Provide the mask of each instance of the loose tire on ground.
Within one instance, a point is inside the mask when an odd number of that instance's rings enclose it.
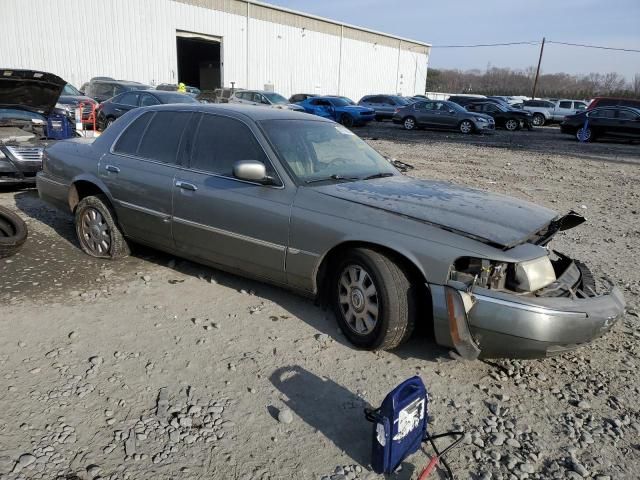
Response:
[[[76,232],[82,250],[89,255],[97,258],[118,259],[128,256],[130,252],[130,248],[115,219],[115,214],[106,195],[96,195],[83,198],[78,204],[74,212]]]
[[[346,253],[331,269],[330,300],[342,332],[355,346],[370,350],[389,350],[399,346],[411,336],[415,325],[417,297],[415,285],[410,281],[410,275],[396,259],[386,253],[368,248],[356,248]],[[356,316],[363,316],[363,309],[367,314],[375,310],[377,315],[373,324],[366,325],[364,320],[358,320]],[[369,302],[364,306],[359,306],[359,302]]]
[[[16,254],[22,247],[26,240],[28,235],[28,231],[26,223],[20,217],[10,210],[0,206],[0,258],[5,258]]]

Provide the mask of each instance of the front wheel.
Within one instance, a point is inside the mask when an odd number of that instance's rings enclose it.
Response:
[[[353,118],[349,115],[344,114],[346,115],[342,115],[340,119],[340,123],[345,127],[349,128],[353,127],[354,123],[354,122]]]
[[[348,252],[332,270],[331,295],[333,307],[339,324],[346,337],[356,346],[370,350],[390,350],[400,345],[409,338],[414,328],[416,311],[416,295],[408,274],[394,259],[384,253],[366,248],[357,248]]]
[[[78,204],[75,210],[75,225],[78,238],[82,250],[89,255],[98,258],[116,259],[126,257],[130,252],[127,242],[115,219],[115,215],[106,196],[102,195],[84,197]]]
[[[461,133],[466,134],[472,133],[474,129],[474,126],[472,122],[468,120],[464,120],[460,123],[459,128]]]
[[[534,126],[542,126],[546,123],[546,119],[543,114],[539,113],[535,113],[532,120]]]
[[[403,126],[405,130],[414,130],[416,127],[416,123],[415,118],[411,117],[406,117],[403,122]]]
[[[590,142],[594,140],[594,136],[593,132],[591,128],[587,127],[585,130],[585,128],[581,128],[577,130],[576,135],[577,140],[583,142]]]
[[[508,119],[505,123],[505,128],[509,131],[515,131],[519,129],[520,128],[520,124],[518,120],[514,119]]]

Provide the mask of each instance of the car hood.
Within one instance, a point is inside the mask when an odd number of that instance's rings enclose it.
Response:
[[[19,70],[1,69],[0,74],[0,107],[7,108],[21,108],[41,113],[47,115],[52,111],[66,83],[63,79],[50,73],[28,70]]]
[[[335,107],[335,110],[338,111],[353,113],[368,112],[375,113],[375,110],[371,108],[367,107],[360,106],[348,105],[349,106],[345,106]]]
[[[509,248],[530,239],[557,218],[556,212],[525,201],[499,194],[487,192],[445,182],[421,180],[399,175],[398,176],[366,181],[359,181],[312,187],[321,194],[360,204],[417,220],[502,248]]]

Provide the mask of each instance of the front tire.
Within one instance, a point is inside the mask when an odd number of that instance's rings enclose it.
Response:
[[[546,123],[546,119],[544,115],[540,113],[535,113],[533,116],[532,121],[533,125],[538,127],[542,126]]]
[[[403,126],[405,130],[414,130],[417,126],[416,121],[414,117],[406,117],[403,121]]]
[[[130,255],[130,250],[127,242],[115,219],[115,214],[106,196],[102,195],[84,197],[78,204],[75,210],[75,223],[76,231],[81,248],[87,254],[96,258],[118,259]]]
[[[460,123],[459,128],[460,132],[464,134],[469,134],[473,132],[474,131],[474,127],[473,123],[469,120],[464,120]]]
[[[358,347],[370,350],[389,350],[399,346],[410,337],[415,325],[416,307],[416,294],[408,273],[391,257],[385,253],[366,248],[356,248],[346,253],[332,270],[331,302],[341,329],[350,342]]]
[[[584,126],[583,128],[579,128],[576,132],[576,137],[578,141],[585,142],[590,142],[594,141],[594,137],[595,137],[594,133],[592,129],[588,127],[585,130]]]
[[[344,127],[348,128],[352,128],[354,124],[354,120],[353,119],[350,115],[346,114],[345,114],[340,117],[340,122]]]
[[[520,124],[518,120],[514,119],[509,119],[505,122],[505,126],[506,130],[511,131],[515,131],[519,129],[520,128]]]

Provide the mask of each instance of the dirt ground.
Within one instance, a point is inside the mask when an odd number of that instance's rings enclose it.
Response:
[[[627,313],[608,335],[577,351],[554,358],[529,361],[454,361],[422,331],[395,352],[358,352],[345,341],[330,313],[284,290],[250,281],[144,248],[122,262],[97,262],[78,250],[71,218],[41,203],[34,190],[0,191],[0,204],[14,208],[27,220],[31,235],[20,254],[0,262],[0,479],[330,479],[381,478],[369,472],[372,427],[363,417],[363,406],[380,404],[386,393],[407,377],[420,374],[430,393],[431,433],[462,427],[467,431],[463,444],[448,457],[458,479],[637,479],[640,475],[640,300],[640,144],[610,142],[582,145],[553,128],[471,137],[441,132],[407,132],[385,123],[355,130],[384,154],[415,165],[413,176],[445,180],[520,197],[562,212],[574,209],[586,215],[588,223],[557,236],[554,247],[589,264],[597,278],[608,276],[623,290],[628,303]],[[390,478],[415,479],[428,461],[426,452],[417,452]]]

